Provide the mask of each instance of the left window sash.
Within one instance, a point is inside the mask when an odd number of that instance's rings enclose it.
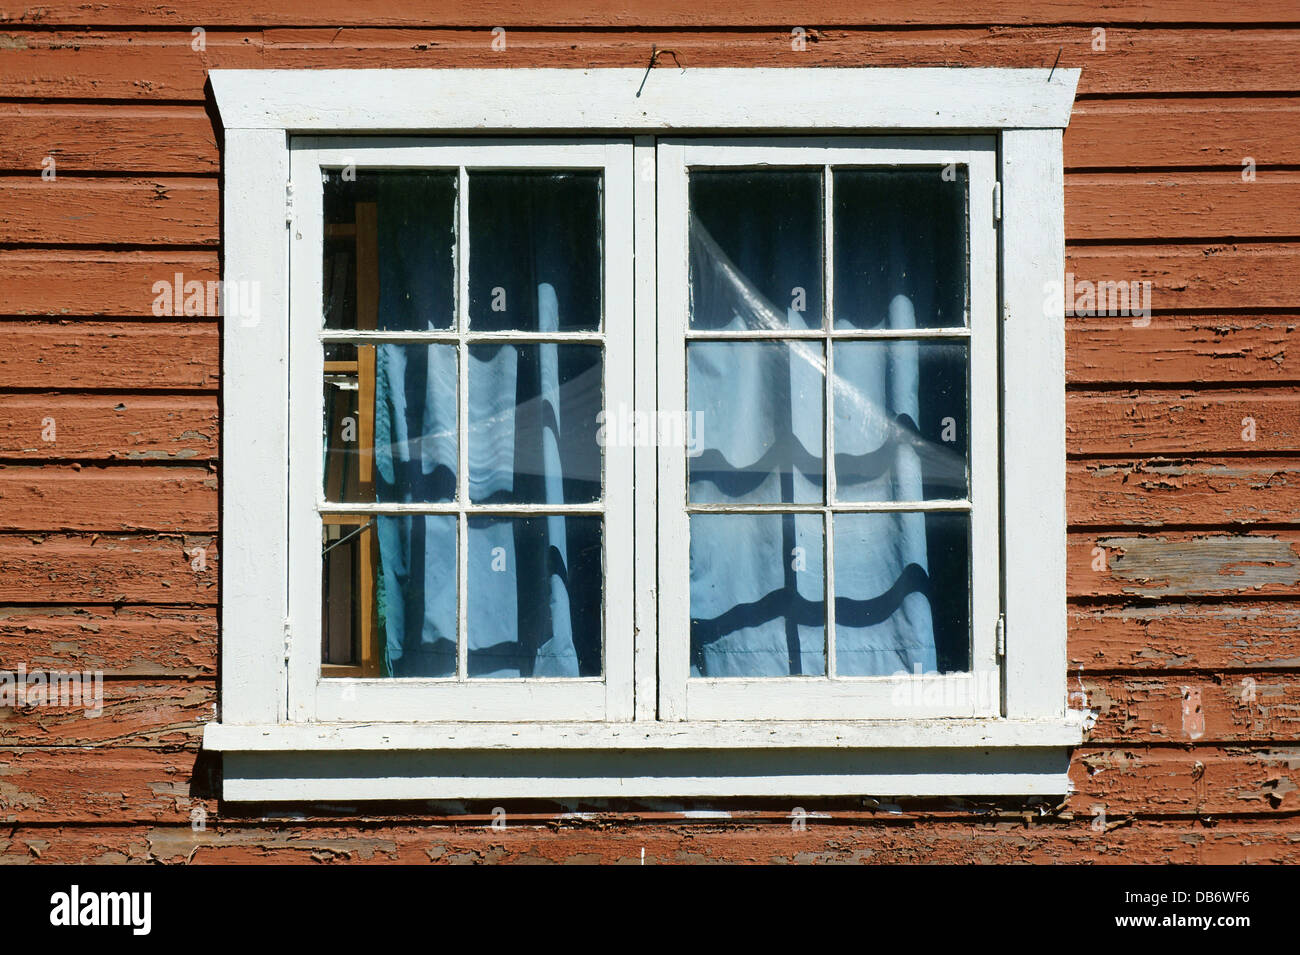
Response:
[[[586,391],[594,380],[601,410],[632,407],[632,147],[630,141],[524,141],[298,138],[291,140],[290,176],[295,214],[290,225],[288,613],[292,636],[287,662],[288,717],[294,721],[486,721],[624,720],[632,718],[633,597],[619,582],[632,579],[632,448],[601,441],[583,467],[597,470],[595,485],[564,475],[566,426],[598,439],[588,397],[560,413],[567,400],[546,391]],[[323,260],[326,248],[325,179],[370,180],[393,174],[418,179],[420,173],[454,183],[447,320],[390,321],[394,289],[365,291],[383,302],[390,316],[340,323],[326,316]],[[353,546],[370,562],[411,528],[421,528],[439,563],[423,573],[443,594],[440,631],[456,637],[442,664],[401,668],[401,644],[409,629],[377,625],[375,603],[394,601],[393,576],[377,578],[364,603],[373,626],[345,665],[323,664],[331,617],[321,601],[330,569],[322,553]],[[523,552],[521,532],[538,540],[533,554],[548,614],[567,600],[565,543],[594,537],[599,584],[599,660],[585,659],[582,669],[538,663],[516,672],[493,662],[484,642],[506,617],[492,591],[500,585],[476,564],[488,561],[499,571]],[[402,447],[443,464],[440,480],[413,493],[375,493],[379,461],[398,442],[391,428],[380,435],[352,408],[357,449],[347,481],[331,472],[338,421],[326,416],[331,379],[377,409],[375,388],[395,390],[392,369],[411,358],[420,362],[451,419],[455,436],[424,414],[418,439]],[[566,321],[565,287],[534,267],[495,282],[494,268],[510,273],[527,204],[535,220],[529,182],[549,183],[574,177],[599,180],[595,275],[578,276],[595,287],[596,319]],[[505,474],[491,468],[489,444],[524,432],[499,428],[501,415],[522,419],[526,412],[539,423],[529,434],[536,453],[507,452]],[[525,365],[540,382],[518,407],[510,394],[485,409],[483,397],[508,390],[489,373],[504,364],[522,381]],[[356,216],[356,232],[374,231],[374,208]],[[565,216],[562,200],[539,203],[542,215]],[[531,610],[521,588],[513,615],[521,621]],[[509,317],[516,299],[527,318]],[[561,626],[550,624],[552,643]]]

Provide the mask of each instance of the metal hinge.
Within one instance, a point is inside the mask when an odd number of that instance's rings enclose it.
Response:
[[[993,204],[993,212],[994,220],[1000,222],[1002,218],[1002,189],[1000,181],[995,181],[993,188],[992,200]]]
[[[283,622],[284,654],[284,659],[287,665],[291,657],[292,643],[291,626],[289,618],[285,618]]]
[[[995,628],[996,650],[997,657],[1000,659],[1005,659],[1005,615],[1000,613]]]
[[[286,185],[286,204],[285,211],[287,228],[291,226],[294,220],[293,195],[293,183],[289,181]]]

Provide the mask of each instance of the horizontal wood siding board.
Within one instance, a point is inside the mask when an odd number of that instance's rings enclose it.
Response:
[[[204,461],[217,457],[218,412],[216,395],[0,394],[0,458],[32,460],[47,459],[170,461]]]
[[[789,7],[778,0],[762,0],[739,7],[724,5],[684,5],[676,0],[644,0],[597,5],[564,0],[533,6],[513,0],[493,0],[468,6],[445,0],[430,4],[394,5],[381,8],[354,5],[346,0],[290,0],[265,8],[219,7],[206,0],[175,0],[165,5],[139,0],[103,0],[90,6],[79,0],[55,0],[0,16],[0,23],[87,26],[187,26],[200,22],[212,25],[422,26],[430,23],[481,28],[538,26],[643,28],[657,26],[678,26],[714,30],[731,26],[787,26],[791,19]],[[939,0],[889,0],[867,6],[848,5],[839,0],[820,0],[802,5],[799,19],[810,28],[826,25],[1002,24],[1024,26],[1041,24],[1109,22],[1128,23],[1220,24],[1297,23],[1300,19],[1289,0],[1264,0],[1241,8],[1190,0],[1140,0],[1114,8],[1101,7],[1093,0],[1050,0],[1028,5],[1018,0],[995,0],[970,8],[954,7]]]
[[[1124,671],[1227,670],[1300,668],[1300,603],[1236,603],[1216,606],[1193,602],[1173,602],[1154,605],[1087,607],[1074,606],[1070,608],[1068,648],[1071,668],[1085,667],[1090,671],[1105,670]]]
[[[1182,457],[1220,452],[1247,453],[1262,455],[1300,451],[1300,394],[1292,389],[1193,390],[1188,388],[1169,390],[1145,389],[1138,391],[1102,393],[1071,391],[1067,404],[1067,452],[1073,455],[1102,454],[1162,454]]]
[[[203,724],[214,717],[217,698],[215,680],[158,683],[130,680],[102,680],[102,695],[88,708],[84,700],[68,701],[70,705],[41,704],[0,708],[0,750],[16,747],[79,747],[199,749]]]
[[[1232,524],[1300,524],[1300,457],[1281,459],[1248,458],[1220,459],[1071,461],[1067,466],[1067,518],[1072,527],[1173,526],[1220,526]]]
[[[1157,93],[1294,92],[1297,83],[1286,65],[1300,57],[1300,31],[1289,29],[1171,29],[1106,25],[1105,50],[1095,49],[1094,26],[897,29],[811,26],[803,50],[794,49],[789,24],[702,31],[696,28],[600,29],[513,28],[508,35],[506,55],[492,47],[493,34],[479,27],[371,28],[304,27],[251,30],[207,27],[202,50],[194,50],[191,30],[109,31],[10,30],[5,58],[0,63],[0,97],[203,101],[208,69],[259,68],[296,69],[349,68],[484,68],[514,66],[586,68],[645,66],[651,46],[676,50],[680,59],[693,65],[785,67],[854,66],[963,66],[1040,67],[1060,57],[1059,67],[1083,69],[1079,95]]]
[[[215,317],[221,310],[218,255],[216,251],[179,251],[35,250],[0,250],[0,314],[18,316],[98,316]]]
[[[1155,599],[1214,598],[1300,597],[1300,531],[1290,529],[1236,534],[1229,531],[1120,532],[1075,530],[1068,538],[1067,590],[1073,600],[1124,597]]]
[[[1067,382],[1071,385],[1188,383],[1200,387],[1225,383],[1260,384],[1300,381],[1300,349],[1289,347],[1300,324],[1300,314],[1256,312],[1236,313],[1221,312],[1210,314],[1153,314],[1149,323],[1135,325],[1132,317],[1070,317],[1066,323]]]
[[[6,530],[143,531],[215,533],[218,523],[217,473],[204,467],[103,467],[0,465],[0,513],[6,514]]]
[[[56,176],[49,180],[33,175],[0,177],[0,243],[23,245],[216,245],[219,240],[219,186],[216,178],[78,178],[74,175]]]
[[[170,679],[215,675],[217,662],[217,619],[215,606],[200,607],[128,605],[114,607],[92,606],[0,606],[0,661],[11,668],[20,660],[30,669],[99,670],[107,676]]]
[[[215,391],[219,384],[219,326],[217,320],[184,319],[153,321],[11,321],[0,323],[0,335],[4,336],[6,348],[0,351],[0,390],[11,389],[79,390],[120,390],[124,387],[122,368],[131,368],[130,387],[144,391]]]
[[[221,169],[214,124],[202,105],[137,107],[103,104],[26,104],[0,103],[0,170],[41,172],[45,159],[54,158],[56,173],[107,172],[215,174]]]
[[[1081,674],[1071,674],[1071,687],[1082,685],[1087,707],[1097,712],[1097,723],[1088,734],[1088,745],[1155,742],[1180,743],[1293,742],[1300,731],[1300,672],[1271,673],[1263,670],[1244,676],[1233,674],[1198,674],[1093,675],[1084,667]]]
[[[144,604],[216,606],[219,554],[216,538],[205,535],[50,534],[0,534],[0,604],[96,604],[101,605]],[[196,569],[194,550],[197,546],[204,551],[204,569]]]

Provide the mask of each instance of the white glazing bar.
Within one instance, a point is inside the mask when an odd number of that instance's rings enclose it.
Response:
[[[828,332],[821,329],[790,329],[688,330],[686,334],[687,340],[727,340],[731,341],[804,339],[809,340],[823,340],[828,336],[837,340],[902,339],[963,339],[971,337],[967,328],[867,329],[832,329]]]
[[[341,514],[456,514],[464,512],[473,515],[518,514],[603,514],[604,506],[601,502],[548,504],[544,503],[522,503],[506,502],[490,504],[461,504],[455,501],[441,502],[345,503],[318,500],[317,507],[322,513]]]
[[[321,340],[328,343],[363,343],[367,342],[400,343],[405,342],[454,344],[464,341],[471,343],[516,343],[525,344],[554,342],[601,343],[605,340],[601,332],[536,332],[524,330],[514,330],[502,332],[458,332],[455,328],[444,331],[379,331],[331,330],[322,333]]]
[[[836,502],[828,505],[802,504],[689,503],[685,509],[690,513],[786,514],[847,513],[880,512],[927,512],[968,511],[972,508],[969,500],[945,499],[922,501]]]
[[[467,638],[468,520],[463,508],[468,504],[468,476],[469,464],[468,445],[469,423],[468,379],[469,363],[467,336],[469,325],[469,239],[468,174],[463,165],[458,168],[456,252],[458,357],[457,503],[461,509],[458,516],[457,553],[457,680],[467,680]]]
[[[836,502],[836,478],[834,462],[834,399],[835,385],[832,341],[829,335],[825,342],[825,398],[823,411],[825,420],[824,461],[824,485],[828,510],[823,516],[824,554],[823,558],[826,656],[826,675],[834,679],[836,672],[834,557],[834,530],[832,513],[828,508]],[[828,331],[834,328],[833,169],[828,163],[824,168],[823,255],[824,270],[823,281],[823,329]]]

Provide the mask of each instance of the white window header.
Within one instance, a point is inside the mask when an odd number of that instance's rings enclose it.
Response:
[[[953,68],[688,68],[660,65],[650,69],[508,69],[214,70],[209,73],[225,129],[282,129],[296,131],[572,130],[593,131],[675,130],[680,132],[746,129],[848,131],[1063,128],[1068,126],[1079,69]]]

